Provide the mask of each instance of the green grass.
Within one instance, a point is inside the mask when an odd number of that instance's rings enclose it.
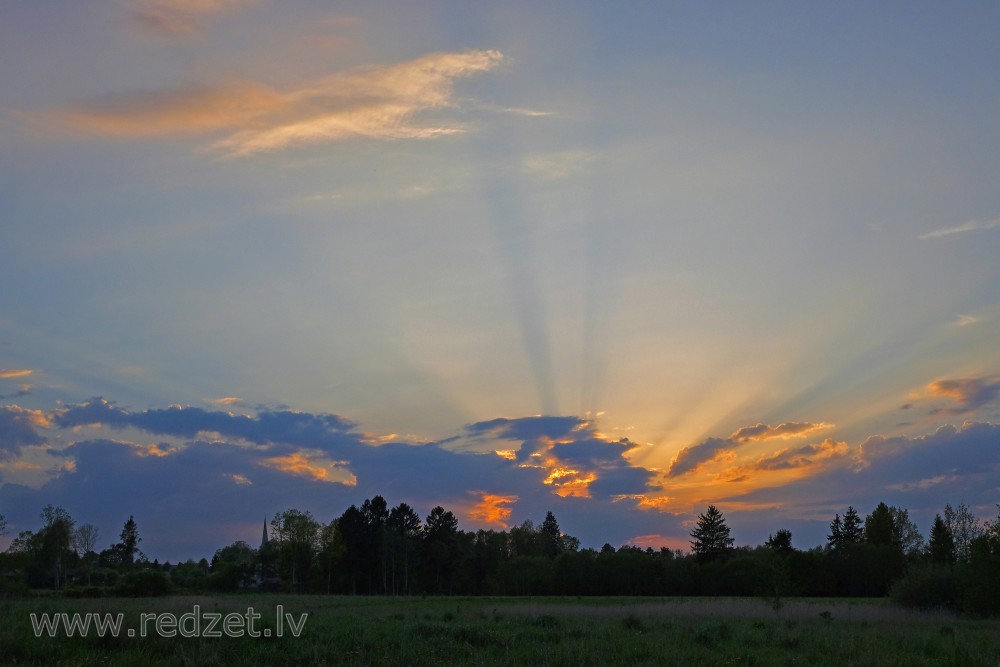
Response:
[[[485,665],[972,665],[1000,666],[1000,623],[985,620],[957,619],[946,614],[921,614],[900,610],[881,601],[787,600],[777,609],[767,600],[725,598],[705,599],[577,598],[385,598],[267,595],[211,597],[177,596],[168,598],[76,600],[45,598],[0,601],[0,663],[19,665],[431,665],[454,664]],[[264,638],[103,637],[35,637],[28,614],[35,612],[123,612],[126,626],[137,626],[140,612],[188,613],[198,604],[202,612],[245,612],[249,605],[263,616],[255,627],[277,631],[273,612],[279,604],[296,617],[309,613],[302,635]]]

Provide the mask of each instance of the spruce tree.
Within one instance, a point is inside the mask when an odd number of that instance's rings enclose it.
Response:
[[[707,509],[706,513],[699,515],[696,527],[690,534],[693,539],[691,543],[692,549],[700,561],[710,561],[725,556],[732,548],[734,539],[730,537],[730,531],[722,514],[714,505],[710,505]]]
[[[943,565],[950,565],[954,563],[956,557],[954,540],[951,531],[939,514],[937,514],[932,525],[928,547],[928,553],[932,563]]]

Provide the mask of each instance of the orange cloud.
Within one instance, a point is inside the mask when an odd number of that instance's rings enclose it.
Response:
[[[222,398],[212,399],[211,402],[218,405],[230,406],[241,403],[243,399],[236,397],[220,397]]]
[[[807,436],[818,431],[832,428],[833,424],[822,422],[818,423],[798,422],[787,422],[774,427],[760,423],[753,426],[744,427],[738,430],[731,436],[731,440],[742,441],[758,441],[774,439],[788,439]]]
[[[951,398],[958,403],[958,407],[943,411],[949,414],[960,414],[973,411],[997,400],[1000,396],[1000,376],[945,379],[935,381],[926,386],[926,394],[930,396]]]
[[[518,501],[518,496],[503,496],[480,491],[471,492],[480,496],[479,502],[467,512],[471,519],[480,521],[484,523],[497,525],[504,529],[508,527],[507,521],[513,509],[508,506]]]
[[[669,512],[668,506],[672,504],[674,499],[666,496],[656,497],[650,497],[644,494],[631,494],[629,495],[617,495],[612,498],[612,502],[618,502],[624,500],[635,500],[637,509],[649,511],[652,510],[663,512]]]
[[[24,377],[32,374],[34,370],[26,369],[0,369],[0,379],[7,379],[11,378]]]
[[[256,82],[234,80],[218,86],[194,86],[165,91],[112,96],[99,103],[59,110],[48,115],[57,123],[86,133],[128,138],[223,132],[228,134],[210,146],[229,158],[314,143],[340,141],[353,138],[388,139],[423,139],[465,131],[458,123],[415,123],[414,117],[427,110],[458,106],[451,93],[455,80],[498,67],[504,56],[496,51],[469,51],[460,53],[432,53],[410,61],[387,66],[375,66],[322,78],[289,90],[280,91]]]
[[[358,480],[354,475],[349,473],[345,476],[344,471],[341,467],[344,462],[338,462],[327,459],[320,455],[307,456],[305,452],[296,452],[283,456],[268,457],[260,460],[261,465],[297,476],[319,481],[334,483],[341,483],[348,486],[355,486]]]

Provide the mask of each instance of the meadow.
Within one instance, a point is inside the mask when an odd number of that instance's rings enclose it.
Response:
[[[883,600],[795,599],[778,602],[757,598],[587,598],[453,597],[415,598],[266,595],[229,595],[225,596],[178,596],[150,599],[76,599],[44,597],[0,601],[0,662],[11,665],[444,665],[896,665],[1000,666],[1000,625],[995,621],[960,618],[945,612],[915,612],[894,607]],[[252,629],[262,636],[231,637],[182,637],[177,626],[160,627],[172,637],[159,636],[150,620],[146,637],[137,636],[141,614],[179,617],[198,609],[202,616],[246,613],[249,606],[261,615]],[[30,613],[122,614],[125,623],[117,636],[98,636],[92,626],[87,636],[67,636],[62,627],[55,637],[35,637]],[[283,619],[280,638],[276,612],[280,608],[292,625]],[[126,636],[125,628],[133,628],[134,638]]]

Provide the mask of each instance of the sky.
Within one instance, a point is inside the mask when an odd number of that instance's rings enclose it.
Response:
[[[691,526],[710,503],[722,509],[737,544],[755,545],[785,527],[801,549],[823,544],[832,517],[853,504],[864,516],[880,501],[907,509],[924,534],[946,503],[995,519],[1000,498],[1000,162],[1000,8],[995,3],[605,2],[321,2],[314,0],[54,0],[3,4],[0,32],[0,509],[10,523],[0,549],[19,531],[39,528],[45,504],[63,505],[78,523],[93,523],[106,547],[134,514],[147,556],[163,561],[205,557],[237,539],[257,544],[264,519],[291,507],[308,511],[325,523],[376,493],[426,514],[438,504],[455,513],[462,529],[505,528],[554,513],[564,531],[588,546],[632,544],[688,549]]]

